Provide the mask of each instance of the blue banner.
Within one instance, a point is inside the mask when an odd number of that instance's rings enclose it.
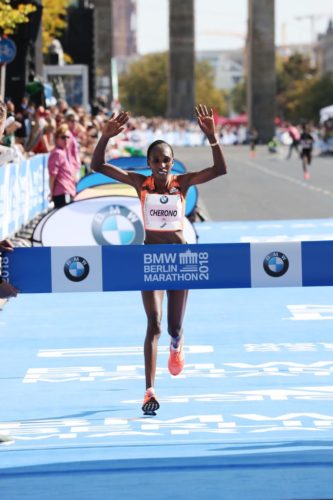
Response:
[[[250,266],[250,244],[203,245],[169,245],[123,246],[103,246],[103,262],[109,263],[103,267],[103,291],[120,290],[139,290],[205,288],[228,288],[251,287]]]
[[[2,261],[2,276],[7,279],[24,293],[77,292],[92,291],[158,290],[265,287],[333,286],[333,272],[329,262],[333,252],[333,240],[319,242],[301,242],[241,243],[182,245],[118,245],[17,248],[12,252],[4,255]]]
[[[333,283],[333,268],[331,263],[333,254],[333,241],[309,241],[302,243],[303,282],[303,286],[331,286]]]

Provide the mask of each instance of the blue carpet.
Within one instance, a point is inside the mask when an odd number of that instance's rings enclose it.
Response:
[[[191,290],[185,322],[186,368],[180,377],[171,377],[167,371],[168,341],[165,323],[160,343],[156,388],[161,407],[156,417],[143,417],[140,409],[144,390],[144,372],[142,346],[145,329],[145,320],[139,292],[25,295],[10,301],[1,313],[0,339],[2,348],[0,375],[2,402],[0,413],[0,433],[12,435],[13,441],[0,447],[0,500],[110,499],[122,497],[139,500],[152,496],[158,499],[202,499],[211,496],[221,500],[248,499],[276,500],[295,499],[332,499],[333,439],[333,295],[331,287],[314,288],[245,289],[229,290]]]

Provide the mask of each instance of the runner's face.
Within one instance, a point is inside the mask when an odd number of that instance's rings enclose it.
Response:
[[[173,165],[173,157],[172,152],[170,148],[167,144],[161,144],[154,147],[150,154],[148,159],[148,163],[152,171],[154,177],[161,180],[166,179],[170,173]]]

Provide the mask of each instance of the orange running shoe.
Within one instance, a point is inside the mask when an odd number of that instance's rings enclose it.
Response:
[[[156,398],[155,390],[151,387],[146,390],[142,407],[142,411],[143,411],[145,415],[156,415],[156,411],[158,410],[160,405],[159,404]]]
[[[168,368],[170,373],[174,376],[175,376],[179,375],[182,371],[184,367],[185,363],[185,359],[183,351],[183,336],[179,342],[179,346],[176,350],[172,345],[171,341],[170,348],[170,354],[168,362]]]

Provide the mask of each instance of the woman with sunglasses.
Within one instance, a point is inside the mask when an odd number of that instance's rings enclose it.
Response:
[[[151,175],[147,177],[135,171],[123,170],[111,164],[106,164],[104,158],[108,140],[123,131],[129,118],[128,113],[122,112],[117,115],[113,114],[102,130],[102,135],[95,149],[92,160],[92,169],[134,187],[141,201],[145,230],[145,245],[164,244],[186,244],[183,232],[183,227],[185,208],[185,196],[190,186],[205,183],[227,173],[226,165],[215,127],[212,110],[199,104],[195,110],[199,127],[205,135],[210,144],[212,155],[212,166],[196,172],[188,172],[175,176],[171,172],[174,161],[174,154],[171,146],[163,140],[157,140],[150,145],[147,152],[147,161],[151,171]],[[146,389],[142,409],[147,414],[153,414],[159,407],[154,387],[155,381],[158,342],[161,332],[162,305],[164,294],[163,289],[153,291],[142,291],[142,299],[147,318],[147,328],[144,346]],[[183,345],[184,341],[182,324],[185,312],[188,294],[188,290],[167,290],[168,305],[167,316],[170,339],[170,353],[168,363],[169,372],[174,376],[179,375],[183,369],[184,365]],[[158,209],[159,203],[163,203],[163,209]],[[167,213],[172,215],[161,215]]]
[[[57,129],[55,133],[55,147],[51,153],[48,160],[50,195],[55,208],[60,208],[73,201],[76,193],[76,165],[71,162],[71,158],[69,150],[69,144],[71,139],[71,135],[67,124],[62,124]]]

